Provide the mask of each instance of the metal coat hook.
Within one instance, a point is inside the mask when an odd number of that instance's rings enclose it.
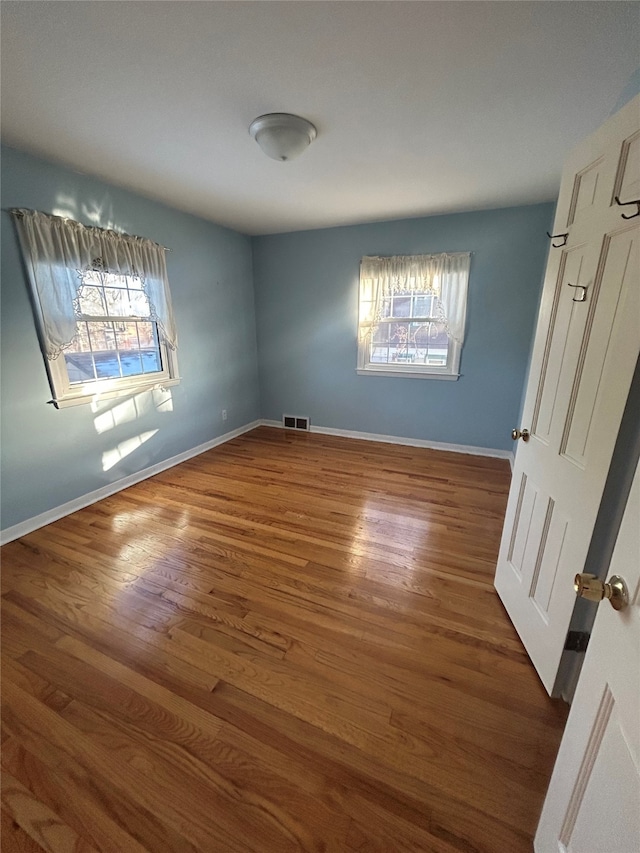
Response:
[[[586,300],[587,286],[577,285],[567,283],[568,287],[579,289],[582,291],[579,295],[574,296],[572,300],[574,302],[585,302]]]
[[[563,243],[551,243],[552,247],[557,248],[562,247],[566,245],[569,232],[561,234],[557,234],[553,235],[546,231],[547,236],[551,239],[563,239]]]
[[[635,204],[638,208],[636,212],[629,215],[628,216],[621,212],[621,217],[624,219],[629,219],[634,218],[640,215],[640,199],[635,200],[626,202],[621,202],[619,197],[615,195],[614,199],[618,206],[626,206]]]

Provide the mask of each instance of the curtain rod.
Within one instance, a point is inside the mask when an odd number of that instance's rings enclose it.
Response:
[[[86,226],[82,223],[76,223],[86,228],[97,228],[98,230],[113,231],[113,233],[120,234],[120,236],[130,237],[135,235],[131,235],[124,233],[117,232],[112,229],[105,229],[98,226]],[[24,213],[21,209],[9,208],[10,209],[3,209],[18,218],[24,218]],[[156,244],[166,252],[171,252],[174,251],[170,248],[157,243]],[[67,221],[76,222],[76,220],[72,220],[67,217],[57,217]],[[53,214],[47,214],[45,215],[53,216]],[[138,238],[141,239],[150,239],[148,238]]]

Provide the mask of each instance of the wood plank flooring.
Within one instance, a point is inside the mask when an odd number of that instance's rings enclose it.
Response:
[[[205,853],[312,851],[405,851],[518,853],[532,850],[532,838],[566,717],[565,704],[548,699],[491,585],[510,478],[506,461],[260,427],[228,443],[5,546],[2,550],[2,765],[3,851]]]

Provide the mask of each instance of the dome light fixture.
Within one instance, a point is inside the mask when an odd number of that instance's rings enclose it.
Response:
[[[317,136],[317,131],[314,125],[306,119],[295,115],[284,113],[271,113],[256,117],[249,127],[249,131],[266,155],[273,159],[284,162],[299,156]]]

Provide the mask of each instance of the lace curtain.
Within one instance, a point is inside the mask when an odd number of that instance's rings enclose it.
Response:
[[[360,272],[360,329],[361,339],[370,337],[378,321],[385,316],[385,308],[393,294],[406,293],[418,293],[432,295],[436,298],[438,319],[443,323],[450,338],[461,345],[464,337],[468,281],[470,262],[470,253],[381,257],[370,256],[362,258]]]
[[[84,274],[89,270],[98,269],[121,275],[139,278],[147,298],[149,319],[156,321],[160,338],[172,349],[177,348],[177,337],[168,283],[164,247],[150,240],[95,227],[87,227],[75,221],[31,210],[15,209],[12,213],[15,221],[26,265],[32,282],[42,329],[42,343],[48,359],[55,359],[75,339],[77,318],[75,304]]]

